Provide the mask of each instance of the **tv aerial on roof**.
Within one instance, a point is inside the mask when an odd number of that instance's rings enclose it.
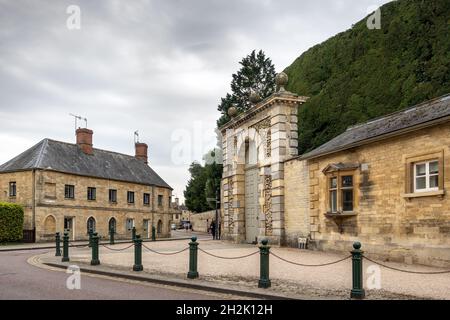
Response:
[[[138,143],[139,143],[139,134],[138,130],[134,132],[134,140],[135,144]]]
[[[87,128],[87,118],[79,116],[80,115],[76,115],[71,113],[69,115],[73,117],[74,117],[75,123],[75,131],[76,131],[78,127],[77,126],[77,122],[78,120],[83,121],[85,121],[85,128]]]

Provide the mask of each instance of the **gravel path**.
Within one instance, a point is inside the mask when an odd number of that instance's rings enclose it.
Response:
[[[348,299],[351,283],[351,258],[335,264],[321,267],[306,267],[290,264],[270,255],[270,277],[272,281],[272,290],[285,293],[296,293],[319,298],[337,298]],[[374,299],[450,299],[450,273],[444,274],[428,275],[404,273],[380,267],[381,285],[381,290],[368,290],[367,278],[372,274],[366,271],[374,264],[365,260],[364,265],[364,275],[367,298]],[[230,282],[245,287],[256,287],[259,276],[259,253],[242,259],[219,259],[199,251],[198,264],[198,270],[202,279],[221,282],[225,285]],[[189,251],[185,251],[175,255],[160,255],[149,251],[143,248],[143,258],[144,272],[185,278],[188,270]],[[271,251],[285,259],[304,264],[321,264],[335,261],[346,257],[347,255],[289,248],[272,247]],[[199,248],[215,255],[226,257],[235,257],[247,255],[258,251],[258,247],[254,245],[237,245],[222,241],[200,240]],[[104,247],[100,247],[100,260],[103,265],[108,265],[118,268],[130,268],[134,260],[134,254],[133,247],[121,252],[111,251]],[[151,249],[164,253],[172,253],[188,247],[188,242],[184,240],[161,243],[144,243]],[[412,271],[427,272],[444,271],[440,268],[388,262],[382,262],[393,267]],[[71,254],[71,261],[90,262],[90,251],[86,249],[72,249]],[[112,247],[116,249],[126,248],[125,245],[120,244]]]

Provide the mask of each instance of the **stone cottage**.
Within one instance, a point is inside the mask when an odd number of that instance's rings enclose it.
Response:
[[[170,222],[173,213],[170,205],[172,189],[148,164],[147,143],[135,143],[135,157],[114,152],[94,148],[92,143],[93,131],[86,128],[79,128],[76,132],[76,144],[62,142],[49,139],[45,139],[8,162],[0,166],[0,201],[15,202],[23,205],[25,210],[24,223],[24,230],[34,232],[36,241],[54,240],[55,232],[62,232],[67,228],[71,240],[87,239],[89,229],[93,229],[101,235],[107,237],[111,228],[115,230],[117,239],[130,238],[133,225],[144,239],[151,237],[151,229],[154,225],[160,238],[170,235]]]

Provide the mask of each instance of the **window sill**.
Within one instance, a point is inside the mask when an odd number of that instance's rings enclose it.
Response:
[[[347,217],[356,216],[357,214],[357,213],[353,211],[350,211],[346,212],[338,212],[334,213],[330,212],[326,212],[325,215],[328,217]]]
[[[445,190],[437,190],[439,191],[421,192],[409,193],[405,194],[401,194],[402,197],[405,198],[409,199],[412,198],[424,197],[435,196],[443,197],[445,194]]]

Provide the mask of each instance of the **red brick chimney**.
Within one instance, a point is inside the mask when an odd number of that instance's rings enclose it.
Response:
[[[92,141],[93,131],[89,129],[85,128],[78,128],[76,131],[76,142],[77,144],[85,154],[92,155],[93,153],[93,146]]]
[[[140,160],[144,162],[146,164],[148,164],[148,145],[145,143],[141,143],[137,142],[136,144],[135,142],[135,157]]]

